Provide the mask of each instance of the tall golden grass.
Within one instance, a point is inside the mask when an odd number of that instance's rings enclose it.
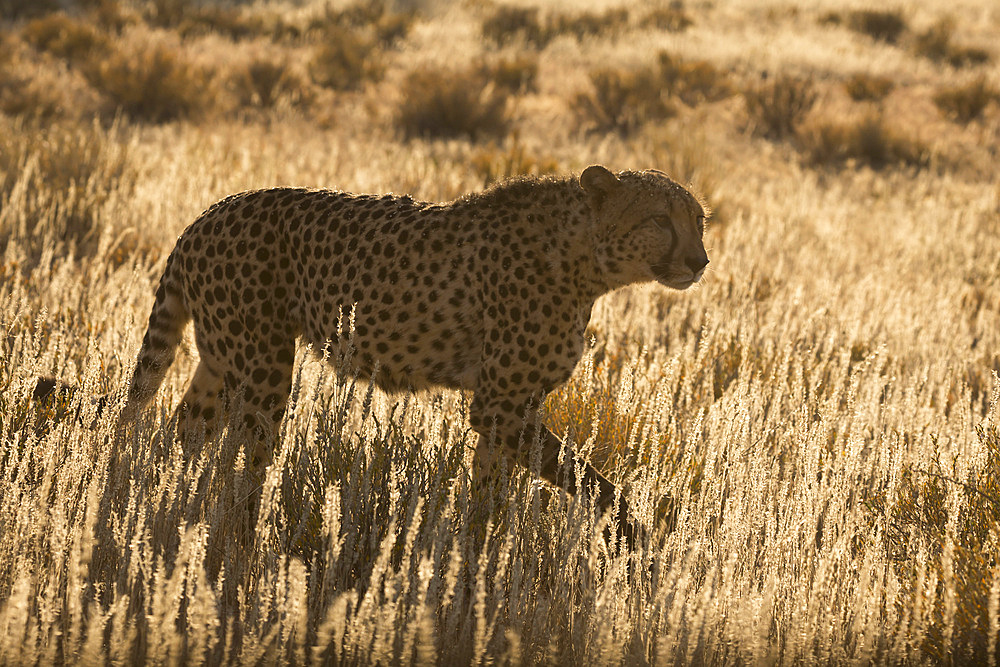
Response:
[[[995,178],[1000,112],[994,97],[961,123],[937,108],[935,95],[955,89],[955,70],[988,92],[1000,83],[989,65],[924,57],[921,35],[947,24],[949,48],[996,50],[1000,14],[989,0],[901,5],[892,43],[858,28],[875,19],[831,1],[693,4],[666,25],[614,3],[549,3],[520,14],[478,2],[417,7],[266,4],[184,12],[185,2],[91,2],[53,19],[53,7],[11,1],[0,36],[0,658],[3,664],[434,663],[684,664],[691,663],[997,663],[1000,615],[1000,196]],[[451,392],[388,396],[349,376],[349,358],[323,364],[302,350],[290,410],[253,533],[245,520],[244,443],[224,432],[188,462],[174,443],[170,417],[195,363],[181,354],[152,410],[122,430],[116,414],[164,259],[179,231],[214,200],[243,189],[291,184],[446,200],[516,172],[578,171],[595,162],[618,168],[662,168],[702,193],[717,213],[705,236],[713,267],[698,289],[676,294],[654,286],[629,287],[599,301],[591,321],[592,346],[571,381],[548,398],[546,420],[625,490],[652,537],[634,557],[608,550],[596,509],[513,469],[490,489],[469,486],[473,437],[466,422],[467,397]],[[488,66],[531,51],[531,86],[506,87],[503,124],[423,136],[396,125],[412,101],[400,96],[405,81],[439,95],[435,78],[410,73],[448,71],[482,87]],[[664,67],[659,53],[693,64],[710,97],[655,91],[671,114],[630,114],[628,133],[600,131],[577,103],[597,95],[590,72],[619,72],[621,82]],[[809,81],[816,102],[767,137],[744,92],[759,91],[765,81]],[[377,77],[349,54],[321,48],[325,36],[345,31],[378,55]],[[40,373],[80,386],[74,397],[51,405],[28,400]],[[170,86],[199,85],[182,98],[153,99],[142,62],[153,63]],[[882,95],[854,100],[844,85],[861,74],[893,81]],[[316,78],[317,64],[361,77],[344,88]],[[893,150],[870,159],[880,131],[891,137]],[[107,391],[113,407],[98,416],[91,398]],[[485,95],[454,98],[474,112]]]

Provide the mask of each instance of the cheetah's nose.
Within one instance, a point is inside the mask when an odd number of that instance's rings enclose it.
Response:
[[[685,261],[686,266],[696,275],[706,267],[710,260],[705,255],[698,257],[688,257]]]

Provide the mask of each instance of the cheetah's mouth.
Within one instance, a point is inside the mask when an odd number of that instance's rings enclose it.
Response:
[[[685,290],[692,286],[696,282],[693,278],[679,279],[657,278],[657,282],[667,287],[678,290]]]
[[[703,270],[695,274],[688,270],[679,272],[668,263],[665,262],[652,265],[651,269],[657,282],[667,287],[678,290],[686,290],[694,284],[698,282],[703,274]]]

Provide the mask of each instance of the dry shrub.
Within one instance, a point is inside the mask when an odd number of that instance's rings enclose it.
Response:
[[[855,160],[877,169],[896,165],[922,167],[928,164],[930,153],[928,147],[918,140],[902,133],[889,126],[881,113],[871,113],[858,120],[850,121],[819,121],[802,130],[800,137],[813,162],[817,164],[841,164],[849,160]]]
[[[95,123],[90,125],[38,123],[16,120],[5,120],[0,116],[0,211],[8,207],[12,213],[4,217],[0,233],[0,250],[14,237],[30,246],[35,253],[40,252],[43,237],[48,235],[74,245],[78,251],[86,254],[95,250],[104,224],[100,219],[103,207],[113,195],[128,195],[134,187],[137,175],[129,159],[130,143],[117,124],[106,130]]]
[[[488,186],[515,176],[538,176],[558,173],[560,169],[559,163],[555,158],[545,155],[539,156],[528,151],[515,134],[505,145],[492,142],[473,154],[471,158],[471,166],[481,178],[484,186]]]
[[[855,101],[878,101],[886,97],[893,90],[894,84],[891,78],[864,73],[855,73],[844,84],[846,92]]]
[[[481,29],[483,36],[498,46],[502,46],[513,41],[522,40],[526,43],[537,48],[543,48],[551,38],[549,32],[542,22],[537,8],[506,6],[500,6],[483,21]]]
[[[182,37],[195,37],[215,33],[233,40],[249,39],[262,35],[274,37],[283,34],[284,20],[270,21],[258,10],[253,11],[237,6],[242,3],[227,3],[205,2],[201,0],[151,0],[142,4],[142,17],[148,25],[174,30]],[[117,4],[114,0],[102,0],[105,4],[110,2]]]
[[[629,23],[629,12],[625,8],[611,8],[602,12],[581,12],[570,14],[550,14],[543,17],[537,8],[501,6],[482,22],[482,35],[499,47],[519,39],[536,48],[544,48],[551,40],[560,35],[568,35],[580,40],[595,37],[619,34]]]
[[[63,8],[63,4],[58,0],[0,0],[0,17],[10,20],[39,17],[49,13],[54,12]]]
[[[199,6],[194,0],[152,0],[143,4],[142,16],[145,22],[153,26],[167,28],[174,28],[178,26],[185,20],[185,16],[190,16],[198,12]]]
[[[590,72],[591,92],[578,94],[575,99],[575,110],[582,125],[592,131],[603,132],[615,131],[624,134],[632,133],[648,122],[667,119],[677,114],[676,102],[670,98],[669,91],[659,85],[657,72],[652,69],[623,70],[611,68],[601,68]]]
[[[30,21],[23,27],[22,34],[25,41],[37,49],[51,53],[56,56],[71,61],[77,61],[102,56],[110,51],[111,46],[109,37],[89,23],[73,18],[62,12],[56,12]]]
[[[885,549],[904,586],[904,604],[925,604],[927,596],[945,597],[944,586],[949,583],[955,586],[953,593],[954,609],[934,604],[921,650],[936,661],[958,664],[989,664],[990,646],[1000,638],[990,636],[999,630],[993,623],[996,591],[990,590],[997,572],[996,555],[1000,550],[1000,432],[994,424],[976,427],[977,438],[985,453],[985,464],[968,478],[960,478],[951,470],[904,469],[901,483],[893,498],[887,499],[884,494],[875,495],[865,503],[873,520],[889,515],[888,530],[885,535]],[[956,518],[949,506],[949,495],[961,498]],[[928,581],[933,582],[930,590],[924,589]]]
[[[942,113],[959,123],[966,124],[981,117],[985,108],[991,101],[1000,99],[1000,93],[987,82],[984,74],[964,84],[943,89],[935,93],[933,97],[934,103]]]
[[[271,34],[270,27],[259,15],[245,13],[236,7],[210,4],[188,10],[182,14],[176,27],[179,34],[185,38],[194,37],[213,33],[222,35],[234,41],[250,39],[258,36]]]
[[[120,34],[126,27],[139,24],[142,20],[141,15],[137,9],[131,4],[123,4],[122,0],[90,0],[86,16],[89,21],[105,30]]]
[[[706,102],[714,102],[733,95],[733,88],[726,73],[708,61],[688,60],[662,51],[659,55],[659,85],[665,86],[671,95],[680,99],[690,107]]]
[[[394,47],[408,35],[412,26],[414,15],[409,13],[385,12],[378,19],[375,24],[375,29],[381,43],[387,47]]]
[[[7,68],[13,61],[17,52],[17,39],[12,32],[6,29],[0,28],[0,67]]]
[[[627,134],[633,132],[647,122],[664,120],[677,114],[677,100],[690,106],[722,99],[732,94],[732,88],[727,75],[707,61],[688,61],[666,52],[661,52],[655,67],[630,70],[603,68],[590,72],[592,92],[577,94],[575,106],[582,125],[596,131],[614,131]]]
[[[896,44],[907,28],[907,22],[900,10],[878,10],[867,9],[853,11],[848,14],[846,22],[847,26],[853,30],[867,35],[877,40],[884,41],[891,44]]]
[[[391,49],[408,34],[416,15],[414,11],[400,12],[390,10],[386,3],[379,0],[364,0],[336,10],[329,4],[320,16],[308,22],[306,32],[312,41],[318,39],[321,43],[342,37],[344,31],[357,33],[372,45]]]
[[[554,16],[551,21],[550,34],[554,36],[562,34],[568,34],[581,41],[587,38],[620,34],[628,24],[629,18],[629,11],[624,8],[611,8],[603,12],[582,12],[575,14],[562,14]]]
[[[3,100],[5,91],[13,85],[20,85],[22,81],[22,77],[18,76],[16,69],[16,62],[17,48],[14,36],[6,30],[0,29],[0,103]]]
[[[492,83],[499,89],[507,91],[511,94],[537,91],[536,81],[538,70],[538,56],[530,53],[524,53],[490,63],[484,63],[481,68],[481,74],[484,80]]]
[[[989,51],[976,47],[957,45],[953,44],[953,37],[956,25],[954,19],[948,15],[939,19],[915,37],[913,45],[914,49],[917,54],[937,62],[947,62],[956,67],[983,64],[991,61],[991,55]]]
[[[839,11],[829,11],[824,13],[819,17],[818,21],[821,25],[834,26],[841,26],[844,22],[844,17]]]
[[[126,44],[120,45],[108,58],[91,60],[82,67],[82,72],[91,85],[104,95],[111,107],[137,120],[152,122],[164,122],[182,118],[199,118],[215,108],[217,100],[217,91],[211,72],[186,60],[176,49],[164,44]]]
[[[397,125],[407,138],[422,137],[433,138],[468,137],[474,140],[485,137],[503,137],[508,131],[511,119],[507,95],[497,87],[486,82],[477,67],[465,70],[425,69],[411,72],[402,84],[400,101],[396,115]]]
[[[349,6],[338,12],[327,10],[327,20],[335,24],[359,28],[371,29],[379,43],[385,47],[393,47],[408,34],[416,16],[414,12],[400,12],[391,10],[386,2],[379,0],[366,0]]]
[[[986,64],[992,61],[992,56],[991,52],[983,48],[971,46],[953,45],[948,55],[948,62],[955,67],[972,66]]]
[[[670,7],[662,7],[651,10],[642,18],[642,25],[646,25],[669,32],[682,32],[692,25],[693,21],[682,7],[668,6]]]
[[[58,86],[53,85],[53,81],[35,76],[25,76],[12,69],[0,75],[0,111],[8,115],[40,120],[49,120],[64,114],[66,99]]]
[[[17,60],[18,44],[15,36],[9,31],[0,29],[0,110],[10,115],[18,115],[22,113],[21,94],[26,85],[30,82],[30,78],[21,72]]]
[[[952,39],[955,27],[955,20],[950,17],[943,17],[917,35],[914,41],[914,48],[917,53],[932,60],[939,61],[945,60],[950,52]]]
[[[354,90],[360,88],[365,80],[376,80],[381,77],[384,70],[379,54],[377,42],[373,36],[359,30],[334,24],[326,27],[321,45],[316,48],[312,59],[309,64],[309,74],[316,84],[336,90]]]
[[[771,138],[780,138],[792,135],[816,102],[817,96],[813,86],[808,80],[787,76],[782,76],[770,81],[764,81],[748,89],[743,92],[748,114],[756,132]]]
[[[264,58],[257,58],[233,74],[231,81],[239,103],[243,106],[266,108],[274,107],[280,100],[287,100],[294,104],[308,102],[307,85],[287,64]]]
[[[17,36],[10,32],[0,31],[0,112],[29,119],[48,120],[59,118],[89,118],[100,113],[102,106],[101,97],[76,71],[51,58],[38,58]],[[88,55],[93,55],[94,51],[87,51]]]

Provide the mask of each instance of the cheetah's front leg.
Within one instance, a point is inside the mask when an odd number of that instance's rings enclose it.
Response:
[[[563,445],[562,441],[539,421],[530,401],[519,403],[516,407],[507,399],[492,401],[478,391],[473,399],[470,415],[471,426],[481,435],[477,449],[474,475],[481,478],[489,475],[495,464],[496,453],[490,445],[492,439],[516,463],[530,470],[530,451],[537,437],[541,440],[541,477],[556,486],[563,486],[570,493],[576,495],[582,490],[596,489],[596,501],[602,512],[611,509],[618,495],[618,509],[615,519],[617,535],[634,551],[643,530],[634,523],[628,502],[618,488],[588,462],[580,458],[568,446],[566,456],[570,458],[568,479],[561,479],[559,457]],[[575,473],[579,468],[583,474]]]

